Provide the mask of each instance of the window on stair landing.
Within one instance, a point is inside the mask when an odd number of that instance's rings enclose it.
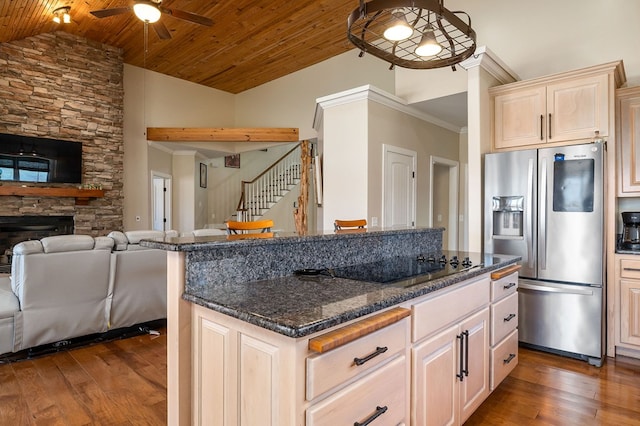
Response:
[[[0,155],[0,180],[9,181],[38,182],[49,182],[50,167],[51,161],[47,159],[31,157],[12,156],[6,155]]]

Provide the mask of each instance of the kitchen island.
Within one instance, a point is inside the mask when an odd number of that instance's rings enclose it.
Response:
[[[350,415],[354,406],[370,404],[361,395],[387,394],[390,386],[399,389],[392,404],[372,409],[371,415],[355,417],[351,422],[380,417],[379,424],[410,422],[410,403],[412,342],[422,341],[429,328],[415,323],[418,315],[435,314],[434,324],[457,318],[450,314],[461,308],[465,313],[480,311],[486,313],[481,334],[486,354],[480,357],[488,364],[488,327],[490,288],[489,273],[512,265],[520,259],[512,256],[480,255],[478,263],[459,265],[448,275],[426,274],[422,280],[402,279],[384,283],[335,276],[332,271],[355,265],[374,265],[382,259],[415,257],[422,263],[430,261],[428,255],[441,253],[442,229],[372,230],[363,233],[305,235],[278,235],[273,238],[228,240],[224,237],[199,237],[143,242],[148,246],[168,250],[168,402],[169,424],[267,424],[280,425],[329,424],[342,419],[327,414]],[[339,358],[370,346],[376,338],[392,343],[376,347],[380,353],[364,356],[362,371],[341,371]],[[436,306],[429,303],[433,295],[449,296]],[[350,401],[346,407],[336,408],[334,401]],[[488,394],[488,372],[486,378],[483,392]],[[465,343],[473,346],[473,337]]]

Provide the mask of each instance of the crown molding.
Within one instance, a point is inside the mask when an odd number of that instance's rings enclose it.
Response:
[[[519,76],[512,70],[486,46],[479,46],[472,56],[459,64],[463,69],[467,70],[471,68],[480,66],[499,81],[502,84],[511,83],[520,80]]]
[[[316,99],[316,104],[313,127],[318,132],[322,123],[324,110],[330,108],[363,100],[375,102],[424,121],[457,133],[461,133],[461,128],[439,119],[423,112],[407,104],[406,100],[391,94],[371,85],[366,85]]]

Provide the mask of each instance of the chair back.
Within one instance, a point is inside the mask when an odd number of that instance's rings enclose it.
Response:
[[[275,225],[274,224],[273,220],[268,219],[266,220],[262,220],[245,222],[233,221],[227,221],[227,234],[238,234],[238,231],[248,232],[249,231],[259,231],[263,233],[271,232],[271,228]]]
[[[358,228],[362,229],[366,227],[367,223],[366,219],[360,219],[356,220],[334,220],[334,227],[336,231],[346,229],[358,229]]]

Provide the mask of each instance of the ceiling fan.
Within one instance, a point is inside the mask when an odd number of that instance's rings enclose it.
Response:
[[[128,6],[104,9],[89,12],[97,18],[104,18],[127,13],[132,10],[137,17],[146,24],[151,24],[160,39],[171,39],[171,35],[164,24],[158,21],[163,13],[181,20],[206,26],[212,26],[214,21],[203,16],[181,10],[162,7],[162,0],[135,0],[132,6]]]

